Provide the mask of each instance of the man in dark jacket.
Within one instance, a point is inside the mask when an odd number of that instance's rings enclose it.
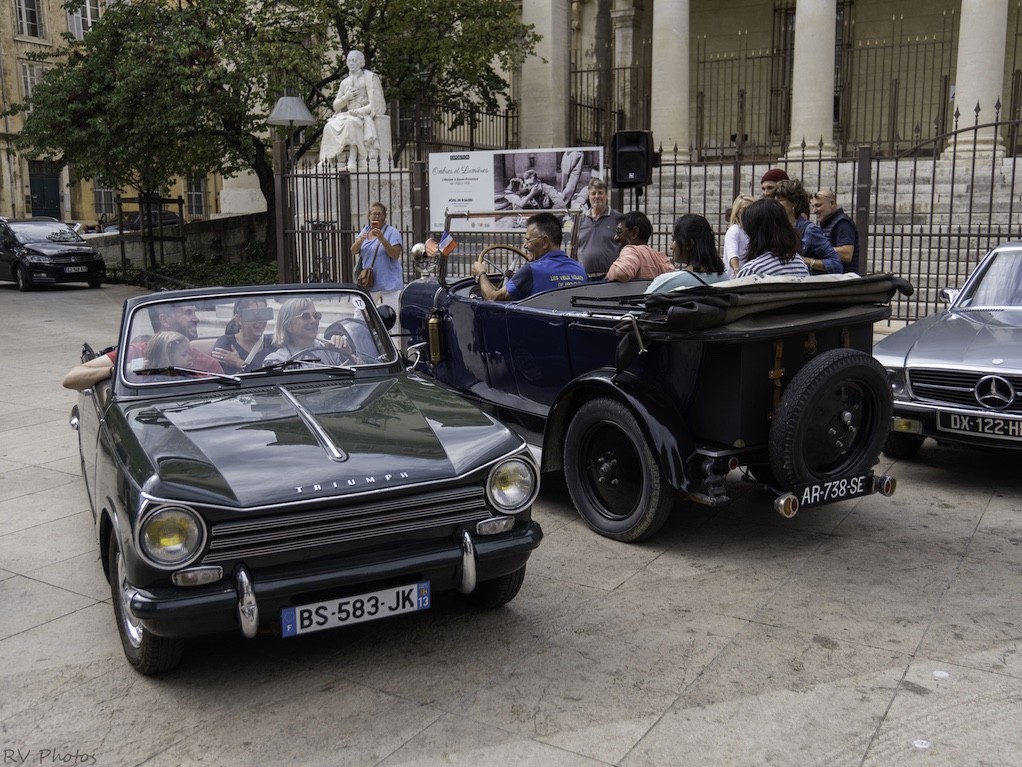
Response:
[[[860,272],[858,233],[853,220],[837,204],[835,192],[831,189],[825,188],[814,194],[812,200],[812,207],[821,229],[826,233],[831,244],[840,256],[843,263],[843,272]]]

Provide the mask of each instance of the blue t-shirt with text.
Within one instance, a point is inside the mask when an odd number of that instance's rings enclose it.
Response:
[[[587,282],[587,275],[584,267],[578,262],[571,258],[563,251],[549,251],[540,259],[527,263],[519,268],[505,286],[512,298],[516,300],[538,293],[558,288]]]

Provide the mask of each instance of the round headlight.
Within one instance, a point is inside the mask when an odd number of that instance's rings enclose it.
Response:
[[[502,462],[491,470],[488,481],[487,492],[490,500],[497,509],[506,513],[516,513],[524,509],[533,499],[536,488],[536,477],[532,466],[522,459],[514,458]]]
[[[203,528],[197,516],[191,510],[181,507],[165,507],[159,509],[146,518],[140,530],[139,541],[143,553],[156,564],[170,567],[182,565],[192,559],[199,551],[203,542]]]

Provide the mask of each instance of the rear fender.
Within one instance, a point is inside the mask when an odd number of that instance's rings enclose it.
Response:
[[[695,451],[695,443],[683,418],[677,408],[630,373],[615,374],[613,368],[600,368],[578,377],[562,390],[550,410],[545,425],[541,467],[543,471],[562,471],[565,435],[574,414],[582,404],[596,397],[603,396],[611,397],[623,403],[631,412],[638,422],[649,447],[656,458],[664,476],[677,491],[687,493],[698,484],[698,457]]]

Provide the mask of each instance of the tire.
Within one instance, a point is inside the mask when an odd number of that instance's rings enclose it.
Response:
[[[17,265],[13,266],[14,276],[14,280],[19,290],[25,292],[33,290],[34,286],[31,276],[25,273],[23,266]]]
[[[527,566],[523,565],[521,568],[509,574],[478,583],[475,589],[468,594],[462,596],[474,606],[483,609],[493,609],[501,607],[511,601],[519,592],[523,584]]]
[[[115,619],[125,656],[132,667],[142,674],[153,675],[169,670],[178,664],[182,656],[184,644],[182,640],[155,636],[145,629],[131,614],[128,606],[133,592],[127,584],[122,557],[116,540],[116,534],[111,533],[109,544],[109,578]]]
[[[674,505],[674,490],[667,482],[633,415],[621,402],[607,398],[599,398],[586,403],[576,412],[568,428],[565,441],[564,468],[566,483],[572,500],[587,525],[601,535],[624,542],[636,542],[653,536],[665,523]]]
[[[770,428],[768,447],[771,468],[782,490],[789,490],[795,485],[821,482],[840,477],[864,473],[874,464],[888,435],[892,409],[891,389],[884,369],[870,354],[852,349],[834,349],[821,353],[799,371],[784,392]]]
[[[90,280],[88,283],[88,287],[92,289],[97,289],[101,287],[103,281],[97,280]]]
[[[925,438],[919,435],[896,432],[889,432],[882,451],[889,457],[899,459],[906,459],[914,457],[923,445]]]

